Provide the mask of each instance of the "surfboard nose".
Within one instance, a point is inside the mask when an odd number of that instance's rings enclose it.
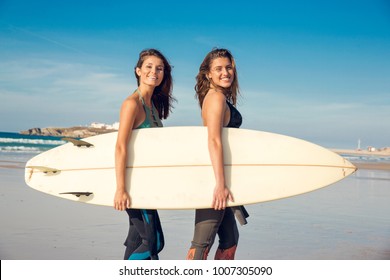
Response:
[[[353,164],[351,162],[344,158],[343,161],[344,159],[344,169],[343,167],[344,176],[346,177],[356,172],[358,168]]]

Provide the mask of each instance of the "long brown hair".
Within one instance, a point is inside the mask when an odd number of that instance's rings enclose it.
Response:
[[[136,72],[136,68],[141,68],[144,62],[148,56],[154,56],[159,58],[163,61],[164,67],[164,76],[162,81],[160,85],[155,88],[152,97],[152,101],[157,110],[159,114],[159,119],[166,119],[169,115],[172,110],[173,106],[172,104],[175,99],[172,94],[173,85],[172,84],[171,67],[168,61],[163,54],[159,51],[155,49],[144,49],[139,55],[139,59],[134,69],[135,76],[139,87],[140,83],[139,77]]]
[[[234,58],[228,49],[224,49],[215,48],[207,54],[200,66],[198,74],[196,77],[197,82],[195,86],[196,95],[195,95],[199,102],[200,107],[202,108],[203,101],[209,90],[212,83],[207,77],[207,75],[210,71],[211,65],[214,59],[223,57],[224,58],[228,58],[231,62],[233,68],[234,74],[234,78],[232,83],[230,87],[226,89],[217,86],[213,84],[213,86],[221,90],[224,94],[229,102],[230,102],[235,106],[237,102],[237,97],[239,93],[239,89],[238,78],[236,68],[236,64]]]

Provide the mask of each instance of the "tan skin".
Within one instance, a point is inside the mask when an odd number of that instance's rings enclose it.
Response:
[[[136,128],[145,121],[146,115],[141,101],[137,92],[134,92],[133,94],[126,98],[122,104],[120,112],[120,123],[115,150],[115,163],[117,187],[114,198],[114,207],[116,210],[123,211],[131,207],[131,199],[126,187],[126,164],[128,156],[128,152],[127,145],[132,134],[132,130]],[[147,106],[150,108],[152,107],[152,101],[151,99],[155,88],[161,84],[164,76],[164,65],[162,60],[155,56],[148,56],[145,60],[141,67],[141,68],[136,67],[136,73],[139,77],[140,84],[138,88]]]
[[[234,201],[233,197],[225,182],[224,164],[222,138],[221,136],[223,127],[227,125],[230,119],[230,110],[226,103],[226,98],[223,92],[212,86],[204,99],[202,107],[202,113],[203,125],[207,126],[208,134],[208,147],[216,182],[213,196],[212,207],[216,210],[221,210],[226,208],[228,200]],[[234,73],[232,64],[229,58],[220,57],[213,60],[211,64],[210,71],[207,75],[208,79],[212,80],[214,84],[220,87],[227,88],[231,86],[234,78]]]

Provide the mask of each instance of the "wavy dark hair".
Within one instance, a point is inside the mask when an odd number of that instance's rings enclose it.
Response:
[[[232,103],[235,106],[237,102],[237,97],[239,94],[239,89],[238,78],[236,68],[236,64],[234,58],[230,52],[230,51],[226,49],[215,48],[207,54],[200,66],[199,71],[196,77],[196,83],[195,88],[196,94],[195,96],[198,100],[200,106],[202,109],[203,101],[209,90],[211,85],[216,88],[222,91],[226,97],[228,101]],[[218,86],[213,83],[207,77],[207,76],[211,69],[211,65],[214,59],[223,57],[228,58],[231,62],[234,73],[234,78],[232,83],[230,87],[226,89]]]
[[[160,85],[155,88],[152,97],[152,101],[157,110],[159,114],[159,119],[166,119],[169,115],[172,110],[173,106],[175,99],[172,94],[173,85],[171,73],[172,68],[170,64],[163,54],[159,50],[155,49],[145,49],[139,54],[139,58],[137,63],[134,69],[135,76],[139,87],[140,83],[139,77],[136,72],[136,68],[141,68],[143,64],[147,57],[152,56],[158,57],[163,61],[164,67],[164,76],[162,81]]]

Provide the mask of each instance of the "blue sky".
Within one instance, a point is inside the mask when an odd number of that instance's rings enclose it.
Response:
[[[178,101],[170,118],[163,123],[167,126],[201,125],[200,112],[194,97],[194,83],[198,68],[205,55],[214,47],[223,47],[231,50],[236,59],[241,92],[238,108],[244,116],[243,128],[268,131],[300,138],[328,147],[355,148],[359,138],[363,147],[370,145],[378,147],[390,146],[390,0],[270,1],[112,1],[108,1],[0,0],[0,131],[19,131],[34,127],[86,125],[94,121],[112,124],[117,121],[121,103],[136,87],[133,69],[140,51],[145,48],[157,48],[165,54],[173,66],[174,94]]]

